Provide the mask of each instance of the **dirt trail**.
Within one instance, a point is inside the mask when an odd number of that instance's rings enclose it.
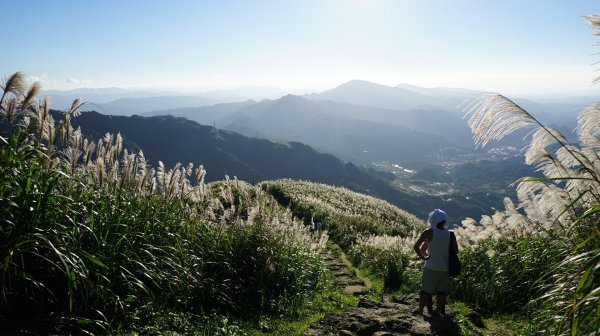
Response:
[[[354,270],[350,269],[344,261],[344,256],[336,257],[326,250],[324,257],[325,262],[334,274],[336,282],[345,292],[357,296],[360,300],[357,307],[341,313],[328,314],[321,320],[314,323],[304,332],[304,336],[337,335],[379,336],[390,335],[460,335],[460,329],[450,316],[444,317],[416,316],[411,313],[418,307],[418,295],[396,296],[383,296],[381,303],[367,297],[371,293],[370,284],[356,277]]]

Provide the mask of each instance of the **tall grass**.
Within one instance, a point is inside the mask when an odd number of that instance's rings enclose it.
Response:
[[[414,279],[405,277],[406,270],[411,268],[409,255],[412,255],[412,245],[422,230],[426,227],[424,222],[412,215],[384,201],[345,189],[311,182],[286,180],[263,182],[262,187],[283,205],[288,207],[297,216],[304,219],[307,224],[319,220],[329,229],[328,233],[331,240],[338,244],[349,256],[353,263],[383,281],[386,290],[396,290]]]
[[[491,94],[472,105],[469,112],[469,125],[474,133],[477,144],[484,145],[490,141],[501,138],[525,126],[533,127],[531,142],[525,153],[526,163],[536,166],[545,178],[521,178],[518,187],[518,205],[507,202],[507,209],[500,215],[504,220],[490,237],[494,239],[507,233],[514,239],[512,243],[500,240],[492,244],[497,256],[488,258],[481,247],[469,252],[474,262],[480,264],[483,274],[495,271],[500,281],[490,282],[488,292],[492,295],[515,292],[524,295],[525,300],[510,299],[503,307],[510,310],[512,302],[523,304],[532,297],[535,314],[547,333],[578,335],[600,334],[600,111],[600,104],[594,104],[582,111],[579,116],[577,131],[578,141],[574,144],[558,131],[542,124],[537,119],[508,98],[497,94]],[[471,283],[471,290],[467,279],[463,279],[465,285],[459,289],[465,297],[474,297],[477,302],[477,283]],[[596,35],[600,30],[600,20],[597,15],[587,18]],[[513,235],[520,228],[536,237],[531,238]],[[524,276],[528,274],[541,281],[533,286]],[[514,269],[510,277],[504,277],[497,272]],[[502,302],[503,296],[499,296],[494,302]],[[529,247],[519,252],[522,245]],[[491,271],[484,270],[489,265]],[[525,288],[517,286],[524,283]]]
[[[235,179],[206,185],[204,181],[205,168],[179,165],[167,170],[161,162],[156,170],[148,165],[142,152],[134,154],[124,149],[122,136],[107,134],[95,143],[71,126],[70,120],[78,115],[81,105],[78,101],[55,122],[46,100],[36,100],[39,84],[28,85],[21,72],[5,79],[0,106],[1,130],[0,149],[0,329],[9,333],[109,333],[142,330],[172,315],[204,324],[202,316],[211,312],[234,316],[253,316],[263,314],[293,314],[320,285],[323,278],[323,266],[317,253],[324,241],[315,240],[305,226],[260,189]],[[189,322],[161,326],[185,333]]]
[[[526,315],[534,310],[535,306],[534,301],[542,296],[545,292],[545,287],[552,284],[554,280],[547,275],[548,267],[559,263],[564,259],[564,255],[555,250],[555,245],[549,244],[548,236],[534,235],[517,239],[502,238],[498,240],[486,239],[475,245],[465,248],[461,253],[463,268],[461,274],[456,280],[451,282],[451,293],[453,297],[473,304],[480,310],[489,314],[500,313],[505,314],[518,313]]]
[[[350,257],[353,263],[365,269],[371,274],[383,280],[383,285],[385,290],[395,291],[404,286],[411,287],[412,285],[406,283],[411,281],[405,274],[409,265],[409,255],[410,251],[407,251],[405,240],[396,236],[376,236],[363,236],[352,246],[349,252]]]

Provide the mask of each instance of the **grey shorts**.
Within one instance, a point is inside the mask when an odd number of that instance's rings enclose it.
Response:
[[[431,270],[427,268],[424,268],[422,279],[422,291],[423,291],[429,294],[444,294],[448,292],[449,275],[448,271],[441,271]]]

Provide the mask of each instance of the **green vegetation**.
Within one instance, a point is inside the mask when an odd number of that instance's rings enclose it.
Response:
[[[503,238],[497,241],[491,240],[486,240],[474,246],[465,248],[461,254],[463,265],[463,272],[452,284],[451,290],[453,297],[472,303],[481,311],[488,313],[505,313],[526,312],[527,305],[533,300],[540,297],[544,292],[544,287],[552,281],[548,274],[551,265],[556,265],[564,258],[549,241],[547,237],[537,235],[520,238],[515,240]]]
[[[321,221],[329,230],[330,239],[339,245],[355,266],[374,278],[375,285],[380,281],[384,284],[382,290],[397,290],[403,287],[415,288],[414,284],[407,282],[405,272],[409,268],[412,243],[420,232],[425,228],[425,224],[412,215],[384,201],[341,188],[309,182],[288,180],[280,180],[262,183],[262,188],[272,195],[285,206],[289,207],[296,217],[304,218],[306,223]]]
[[[283,180],[262,183],[262,188],[272,195],[283,205],[289,207],[296,216],[304,219],[305,223],[320,221],[329,228],[331,238],[345,250],[359,238],[368,235],[382,235],[406,237],[424,228],[424,223],[412,215],[382,200],[369,196],[353,192],[345,188],[339,188],[323,184],[301,181]]]
[[[390,183],[396,188],[406,193],[412,200],[424,208],[417,212],[411,209],[412,213],[425,217],[429,208],[442,207],[448,212],[450,223],[458,223],[466,217],[478,218],[483,214],[487,214],[493,209],[502,209],[504,197],[516,198],[517,194],[513,184],[524,176],[542,177],[540,173],[536,172],[534,167],[524,164],[522,156],[514,156],[496,160],[479,160],[475,162],[451,163],[443,166],[431,164],[413,174],[398,174]]]
[[[169,332],[231,335],[241,331],[228,316],[239,321],[273,315],[294,317],[325,287],[326,272],[317,252],[324,244],[312,238],[307,228],[260,189],[238,180],[227,180],[207,185],[203,181],[205,169],[179,165],[167,171],[161,163],[156,171],[147,165],[143,153],[131,154],[122,149],[122,137],[108,134],[96,143],[84,138],[80,130],[71,128],[70,119],[76,116],[80,105],[77,101],[57,124],[50,115],[47,101],[34,100],[40,85],[28,86],[20,72],[6,80],[0,102],[3,135],[0,139],[0,244],[1,248],[0,329],[9,333],[126,333],[153,334]],[[189,182],[192,174],[197,182]]]

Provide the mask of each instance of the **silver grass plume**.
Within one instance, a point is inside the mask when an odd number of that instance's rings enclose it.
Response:
[[[468,117],[468,123],[474,135],[475,143],[477,147],[482,147],[492,140],[500,140],[505,136],[520,128],[538,123],[530,114],[515,103],[509,99],[499,94],[486,94],[484,97],[474,102],[467,107],[465,117]]]
[[[156,183],[155,179],[156,179],[157,172],[153,168],[149,166],[144,156],[142,150],[138,155],[138,171],[136,175],[138,190],[143,194],[147,194],[151,191],[153,191]]]
[[[577,147],[572,145],[567,145],[559,148],[556,152],[556,158],[566,167],[578,172],[579,177],[586,177],[593,181],[595,173],[593,169],[583,169],[586,168],[592,168],[593,164],[591,160]]]
[[[0,86],[3,91],[2,97],[0,99],[0,114],[6,118],[10,125],[15,116],[17,104],[17,99],[26,91],[27,87],[27,82],[24,73],[19,71],[15,73],[4,81]]]
[[[119,131],[116,136],[114,145],[112,149],[112,156],[111,161],[114,162],[118,162],[120,156],[123,148],[123,139]]]
[[[70,142],[71,146],[78,148],[82,148],[83,142],[83,135],[80,127],[77,128],[77,129],[72,132],[71,138]]]
[[[166,199],[170,199],[174,197],[176,192],[178,189],[177,183],[179,180],[180,170],[181,163],[178,162],[167,174],[167,183],[165,193]]]
[[[147,185],[145,189],[146,195],[148,195],[152,194],[156,191],[157,185],[157,181],[155,169],[151,168],[148,170]]]
[[[525,162],[530,165],[535,165],[549,159],[548,158],[548,153],[546,150],[547,147],[556,143],[559,141],[559,140],[566,144],[567,140],[561,133],[556,130],[549,128],[539,128],[533,133],[531,142],[527,147],[525,154]]]
[[[48,154],[51,154],[53,150],[54,145],[56,141],[57,133],[55,126],[55,122],[53,117],[49,114],[46,119],[46,123],[44,125],[43,135],[42,139],[46,141],[48,144],[48,151],[47,149]]]
[[[529,125],[538,127],[542,129],[559,144],[564,147],[570,144],[562,134],[545,126],[525,110],[511,100],[499,94],[487,94],[481,99],[470,105],[467,109],[465,116],[469,116],[468,124],[473,132],[476,145],[483,147],[491,140],[499,140],[511,133],[519,129]],[[576,153],[571,154],[577,159]],[[584,168],[585,166],[581,161],[580,163]],[[531,157],[535,157],[534,152]],[[596,180],[599,177],[595,176]]]
[[[2,105],[0,105],[0,112],[1,114],[7,122],[10,128],[16,118],[16,114],[18,113],[18,101],[16,97],[12,96],[4,99],[3,98]]]
[[[106,149],[105,147],[102,139],[99,139],[96,146],[96,158],[101,158],[104,160]]]
[[[600,36],[600,16],[599,14],[596,14],[592,15],[586,16],[586,19],[588,24],[593,31],[593,35]]]
[[[117,159],[116,161],[114,161],[110,167],[106,181],[107,182],[107,186],[109,190],[114,191],[117,185],[119,178],[120,167],[119,162]]]
[[[84,139],[83,142],[84,160],[83,164],[84,166],[88,166],[92,161],[92,157],[95,150],[95,144],[93,141],[89,141],[86,139]]]
[[[26,130],[29,130],[29,128],[31,125],[31,117],[29,116],[24,116],[19,123],[19,126]]]
[[[59,131],[60,129],[61,139],[63,144],[68,144],[71,138],[71,135],[74,130],[71,124],[70,119],[71,119],[70,115],[66,114],[60,124]]]
[[[187,197],[191,196],[191,192],[190,194],[191,188],[189,178],[193,172],[193,163],[189,163],[186,167],[180,167],[181,171],[178,184],[179,184],[179,199],[182,200],[186,197]]]
[[[516,229],[519,233],[523,227],[528,228],[527,232],[531,233],[532,225],[531,221],[527,217],[522,215],[518,210],[514,203],[509,197],[504,197],[503,202],[507,216],[507,226]]]
[[[546,176],[552,176],[559,177],[557,176],[566,177],[572,177],[574,174],[574,172],[566,166],[559,160],[550,153],[546,151],[543,158],[540,158],[540,162],[536,164],[537,171],[541,172]],[[519,180],[524,181],[529,178],[524,179]]]
[[[2,84],[0,84],[0,88],[4,91],[3,98],[7,93],[12,93],[13,95],[17,95],[21,94],[26,90],[27,86],[27,82],[26,77],[24,73],[19,71],[12,75],[8,78],[4,80]]]
[[[54,119],[51,115],[47,115],[42,126],[43,127],[42,134],[42,141],[46,141],[49,144],[53,144],[55,139],[56,139],[56,129],[54,125]]]
[[[97,157],[95,164],[95,171],[96,183],[98,187],[102,188],[104,183],[105,170],[105,166],[103,157]]]
[[[107,132],[104,136],[103,141],[105,148],[104,152],[103,150],[102,156],[104,160],[107,165],[112,165],[114,160],[113,150],[114,146],[113,140],[114,138],[112,134]]]
[[[136,169],[137,169],[136,174],[136,189],[138,193],[143,194],[149,177],[148,168],[148,164],[146,159],[142,150],[141,149],[137,156]]]
[[[588,25],[592,30],[592,34],[596,36],[600,36],[600,15],[596,14],[592,15],[586,16],[586,18]],[[600,82],[600,76],[596,77],[593,81],[593,83],[597,83]]]
[[[596,149],[600,149],[600,103],[595,103],[586,108],[579,114],[578,119],[578,125],[576,129],[578,136],[584,146]]]
[[[37,127],[37,135],[38,141],[41,141],[44,137],[45,128],[48,121],[49,111],[50,107],[49,106],[48,97],[44,97],[41,105],[32,115],[33,118],[36,119]],[[51,126],[54,127],[54,125]]]
[[[165,170],[164,162],[160,161],[158,163],[158,171],[157,169],[156,174],[158,181],[158,185],[161,190],[163,194],[165,194],[165,190],[167,183],[168,175],[167,177],[167,173]]]
[[[38,82],[34,82],[29,89],[25,95],[21,106],[21,111],[24,112],[31,106],[35,99],[41,89],[41,84]]]
[[[123,153],[123,167],[121,176],[118,188],[121,189],[126,182],[129,184],[132,180],[135,175],[135,169],[136,155],[128,153],[126,148]]]
[[[195,176],[196,184],[204,184],[204,179],[206,174],[206,170],[204,169],[203,165],[201,165],[196,169]]]
[[[206,186],[204,182],[204,179],[206,172],[201,164],[195,171],[194,175],[195,179],[195,185],[193,188],[193,198],[194,196],[196,202],[200,203],[205,201],[206,197],[207,197]]]
[[[532,222],[545,225],[550,225],[554,226],[554,222],[560,225],[562,223],[560,215],[571,217],[566,219],[572,220],[575,216],[572,211],[562,212],[572,200],[568,192],[553,183],[547,183],[540,181],[531,181],[526,183],[520,183],[517,187],[517,195],[520,201],[520,205]],[[550,228],[541,226],[538,230],[544,231]]]
[[[74,175],[76,174],[78,162],[83,153],[79,148],[71,146],[70,146],[63,150],[64,162],[67,165],[69,174],[73,176]]]

